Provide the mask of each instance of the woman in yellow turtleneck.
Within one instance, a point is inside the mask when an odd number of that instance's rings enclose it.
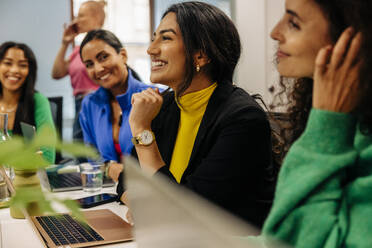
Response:
[[[169,169],[179,184],[183,174],[188,164],[194,143],[196,137],[205,111],[209,100],[217,85],[216,82],[210,86],[204,89],[184,95],[179,98],[179,102],[178,106],[180,109],[180,122],[177,136],[173,151],[172,157]]]
[[[233,23],[221,10],[206,3],[194,2],[185,2],[170,6],[163,16],[162,20],[154,35],[153,40],[147,51],[152,60],[151,73],[151,82],[168,85],[174,91],[161,95],[157,90],[149,89],[132,96],[132,108],[129,120],[137,154],[141,167],[150,171],[163,174],[257,226],[261,226],[270,208],[273,195],[274,183],[271,179],[271,143],[269,123],[264,112],[251,96],[242,89],[232,85],[233,72],[240,56],[240,42],[238,33]]]

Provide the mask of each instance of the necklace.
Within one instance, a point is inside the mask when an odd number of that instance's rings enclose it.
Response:
[[[4,113],[4,112],[7,113],[12,113],[17,109],[17,105],[10,109],[6,108],[2,105],[0,107],[0,111]]]

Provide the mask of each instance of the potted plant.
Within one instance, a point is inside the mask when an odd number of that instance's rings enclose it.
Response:
[[[97,158],[97,152],[93,148],[77,143],[65,143],[56,138],[52,129],[45,128],[39,131],[30,142],[25,142],[23,138],[15,136],[10,140],[0,143],[0,173],[5,173],[4,169],[2,165],[7,165],[13,167],[16,172],[14,180],[14,190],[10,203],[12,216],[18,218],[24,218],[23,213],[19,210],[24,209],[31,215],[38,215],[44,213],[54,213],[51,203],[54,201],[64,204],[76,217],[83,218],[80,213],[78,204],[74,201],[69,199],[62,200],[52,196],[50,193],[42,191],[39,180],[36,175],[37,170],[49,166],[49,163],[40,155],[40,147],[55,147],[57,151],[61,151],[75,156]]]

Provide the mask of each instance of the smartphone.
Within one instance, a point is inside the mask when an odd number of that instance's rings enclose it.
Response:
[[[115,201],[119,197],[115,194],[102,193],[102,194],[92,196],[81,198],[76,200],[82,208],[89,208],[107,203]]]
[[[29,142],[32,140],[35,135],[36,131],[36,130],[35,126],[29,124],[24,122],[20,122],[21,129],[24,139],[24,141]]]
[[[72,29],[74,33],[78,33],[79,29],[78,31],[78,27],[77,23],[73,23],[71,26]]]

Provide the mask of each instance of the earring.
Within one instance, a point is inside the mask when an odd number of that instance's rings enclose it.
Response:
[[[196,72],[199,72],[200,70],[200,65],[198,63],[196,66]]]

